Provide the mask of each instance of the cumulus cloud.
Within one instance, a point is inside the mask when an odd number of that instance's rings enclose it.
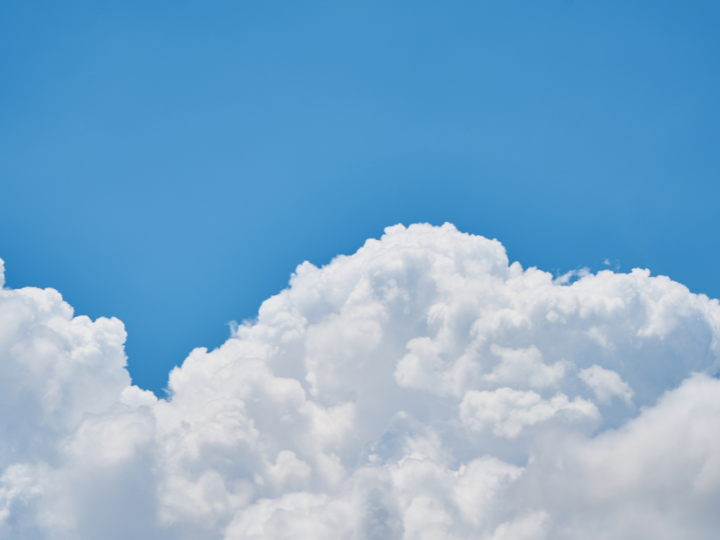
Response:
[[[599,402],[606,404],[611,401],[613,396],[617,396],[621,398],[628,404],[632,404],[632,397],[634,393],[628,384],[622,380],[617,372],[605,369],[597,365],[581,370],[578,375],[581,380],[591,388],[592,388]]]
[[[510,262],[500,242],[462,233],[448,225],[391,226],[380,240],[369,239],[355,255],[338,257],[323,268],[301,263],[286,289],[263,303],[256,319],[233,328],[233,336],[217,350],[196,349],[169,377],[167,400],[132,385],[125,367],[124,328],[119,320],[78,318],[55,290],[0,289],[0,538],[27,539],[435,539],[714,539],[720,529],[720,382],[717,378],[720,305],[664,277],[651,277],[649,271],[581,273],[555,278],[549,273]]]
[[[462,422],[471,429],[480,430],[486,425],[490,424],[494,426],[493,433],[500,437],[515,438],[525,426],[529,426],[549,420],[559,414],[570,420],[581,420],[585,417],[595,418],[599,415],[597,407],[591,402],[577,397],[571,402],[566,395],[559,392],[550,399],[544,399],[534,391],[520,391],[506,387],[491,391],[468,391],[460,405],[460,415]]]

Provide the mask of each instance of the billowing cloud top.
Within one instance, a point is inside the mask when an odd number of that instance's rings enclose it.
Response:
[[[532,540],[549,539],[716,539],[720,524],[720,381],[714,378],[719,366],[720,305],[670,280],[639,269],[625,275],[606,271],[570,279],[510,263],[500,242],[465,234],[448,225],[390,226],[381,240],[369,240],[355,255],[338,257],[324,268],[300,264],[287,289],[263,303],[256,320],[242,324],[225,344],[212,352],[198,348],[169,377],[170,398],[158,401],[153,394],[130,385],[123,348],[126,333],[120,320],[77,317],[54,289],[0,290],[0,539],[430,539]]]

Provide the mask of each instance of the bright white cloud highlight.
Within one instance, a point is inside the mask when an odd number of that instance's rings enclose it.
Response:
[[[520,434],[523,427],[547,421],[556,416],[561,416],[569,420],[581,420],[585,417],[595,418],[599,416],[597,407],[591,402],[578,397],[571,401],[565,394],[558,393],[550,399],[544,399],[534,391],[520,391],[505,387],[492,391],[467,391],[460,407],[461,421],[471,429],[480,430],[487,425],[492,425],[494,434],[499,437],[513,438]]]
[[[287,289],[263,303],[256,320],[239,326],[226,344],[215,350],[196,349],[169,377],[170,398],[162,399],[131,385],[125,366],[123,325],[119,320],[78,317],[53,289],[0,289],[0,538],[15,539],[414,539],[715,539],[720,526],[720,383],[717,379],[720,305],[664,277],[650,277],[649,271],[582,273],[563,279],[509,262],[501,243],[442,226],[389,227],[381,240],[369,240],[355,255],[338,257],[326,267],[300,264]]]

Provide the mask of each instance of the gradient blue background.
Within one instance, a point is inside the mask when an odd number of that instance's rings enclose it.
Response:
[[[692,291],[720,297],[720,212],[720,2],[578,0],[437,2],[411,1],[356,2],[0,1],[0,257],[6,260],[8,286],[56,287],[81,315],[118,317],[126,323],[130,372],[137,384],[161,393],[169,370],[197,346],[216,347],[229,336],[228,322],[254,316],[262,300],[282,289],[298,262],[328,263],[336,254],[354,252],[367,237],[379,237],[385,225],[453,221],[461,230],[502,240],[512,260],[558,273],[585,266],[598,271],[606,258],[621,271],[644,266],[686,284]]]

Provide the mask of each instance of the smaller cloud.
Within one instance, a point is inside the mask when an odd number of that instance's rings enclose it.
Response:
[[[614,371],[605,369],[597,365],[594,365],[589,368],[581,370],[578,375],[581,380],[593,390],[597,398],[600,403],[608,404],[615,395],[624,400],[628,405],[632,405],[632,399],[634,392],[627,382],[623,381],[618,373]]]
[[[557,384],[564,376],[569,363],[564,361],[559,361],[551,365],[543,364],[541,352],[534,346],[524,349],[514,349],[501,347],[493,344],[490,351],[503,360],[485,378],[488,382],[507,384],[513,383],[526,384],[533,388],[542,388]]]
[[[140,389],[138,386],[132,385],[125,388],[121,393],[119,398],[120,402],[134,409],[141,406],[151,406],[158,401],[154,393],[151,391]]]
[[[497,527],[490,540],[543,540],[547,537],[546,532],[546,526],[550,516],[544,511],[539,511],[522,517],[510,522],[504,523]]]
[[[590,275],[590,269],[586,267],[576,270],[572,270],[555,278],[553,281],[556,284],[562,285],[571,283],[576,279],[580,279]]]
[[[558,392],[553,398],[546,400],[534,391],[520,391],[505,387],[492,391],[471,391],[467,392],[460,406],[460,415],[462,421],[468,428],[479,431],[492,424],[494,435],[509,439],[517,437],[525,427],[548,421],[557,415],[569,420],[577,420],[597,418],[599,414],[597,407],[591,402],[577,397],[572,401],[564,394]]]

